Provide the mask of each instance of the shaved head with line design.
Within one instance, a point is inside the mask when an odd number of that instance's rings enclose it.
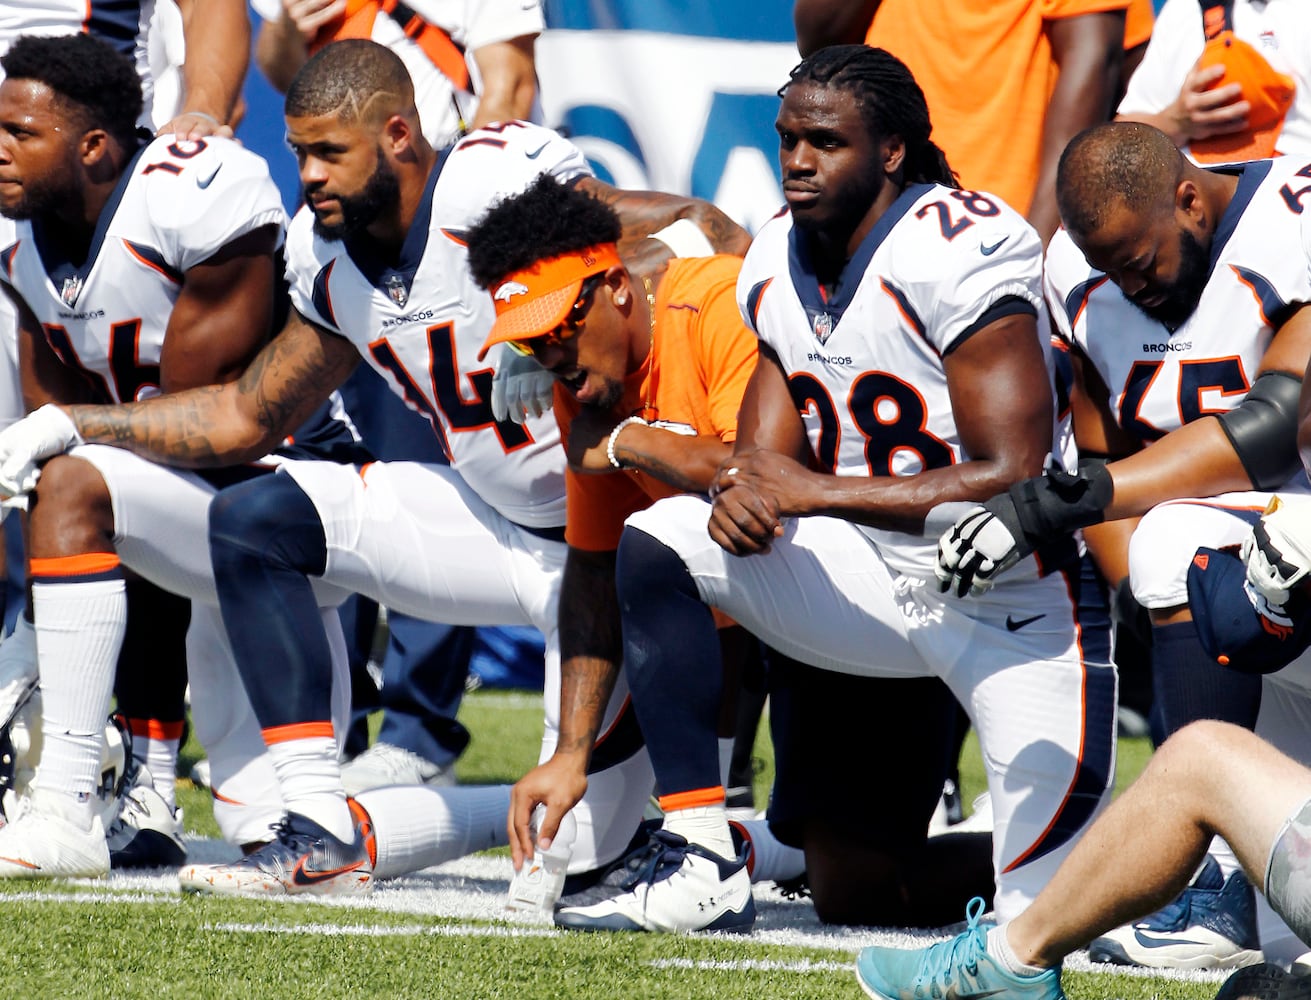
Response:
[[[366,39],[345,39],[326,46],[307,62],[293,80],[286,95],[285,113],[288,118],[333,116],[344,122],[373,126],[380,125],[395,114],[418,122],[412,81],[402,61],[390,49]]]

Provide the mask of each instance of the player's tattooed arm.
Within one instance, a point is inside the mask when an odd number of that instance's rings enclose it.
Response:
[[[716,253],[744,255],[751,241],[750,234],[714,205],[703,200],[660,192],[619,189],[595,178],[585,178],[578,183],[580,187],[612,207],[619,215],[623,229],[619,245],[620,254],[627,259],[640,251],[644,239],[681,219],[689,219],[700,228]]]
[[[111,406],[73,406],[68,411],[83,441],[117,446],[163,464],[195,468],[240,464],[261,457],[304,422],[357,365],[360,357],[351,343],[314,325],[294,313],[283,332],[266,345],[237,382],[193,389],[138,402]]]

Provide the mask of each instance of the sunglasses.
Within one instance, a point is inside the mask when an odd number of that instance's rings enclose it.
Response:
[[[523,356],[532,357],[535,349],[553,347],[575,337],[583,330],[587,316],[593,304],[596,290],[600,285],[604,277],[604,272],[600,272],[584,279],[579,296],[563,321],[552,330],[527,339],[506,341],[507,345],[512,351]]]

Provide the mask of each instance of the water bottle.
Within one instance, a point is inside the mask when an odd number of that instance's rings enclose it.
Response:
[[[572,811],[564,816],[548,850],[537,847],[537,833],[545,816],[545,807],[539,804],[534,811],[530,827],[535,848],[532,857],[527,859],[511,881],[506,906],[507,911],[533,919],[549,922],[561,894],[577,831],[576,822]]]

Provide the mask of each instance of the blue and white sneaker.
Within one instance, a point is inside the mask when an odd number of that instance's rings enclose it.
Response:
[[[187,892],[206,894],[252,896],[281,895],[355,895],[370,892],[373,887],[373,869],[376,858],[376,842],[368,815],[354,800],[348,800],[355,826],[355,839],[349,843],[338,839],[318,824],[302,815],[291,813],[274,828],[276,839],[234,863],[184,866],[179,873],[180,887]]]
[[[997,964],[986,951],[987,930],[978,925],[986,904],[976,896],[966,907],[967,929],[953,939],[922,949],[863,948],[857,957],[856,968],[857,979],[867,995],[878,1000],[964,1000],[968,998],[1003,997],[1018,1000],[1064,1000],[1059,967],[1031,977],[1013,975]]]
[[[669,831],[654,830],[644,859],[622,884],[623,893],[589,906],[560,908],[554,915],[554,923],[560,927],[588,931],[648,931],[670,933],[709,931],[749,932],[755,920],[755,910],[747,864],[750,851],[749,842],[735,859],[726,859]]]
[[[1256,920],[1254,890],[1245,875],[1238,870],[1225,879],[1217,862],[1209,855],[1192,884],[1168,905],[1141,920],[1120,927],[1093,941],[1088,948],[1091,961],[1123,965],[1175,969],[1224,969],[1239,968],[1262,961]]]

